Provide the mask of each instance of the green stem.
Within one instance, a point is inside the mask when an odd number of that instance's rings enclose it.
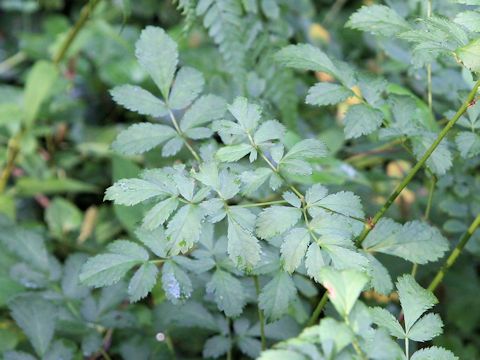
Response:
[[[184,143],[190,152],[197,162],[201,162],[201,158],[195,150],[188,141],[188,140],[185,136],[180,128],[176,119],[173,113],[170,109],[168,109],[170,117],[175,129],[180,137],[183,139]]]
[[[259,323],[260,321],[260,326],[261,346],[262,350],[266,350],[266,345],[265,326],[265,322],[263,313],[260,307],[257,304]],[[255,286],[257,298],[257,300],[260,294],[260,287],[259,280],[257,275],[254,275],[253,278]]]
[[[478,89],[480,86],[480,80],[478,80],[469,94],[467,98],[457,112],[442,130],[432,144],[421,158],[402,181],[397,186],[391,194],[381,209],[376,213],[372,219],[365,223],[364,228],[362,232],[357,239],[356,243],[360,248],[360,246],[370,232],[382,217],[402,191],[412,180],[416,174],[422,167],[458,120],[464,114],[471,104],[475,97]]]
[[[409,360],[409,339],[407,338],[405,338],[405,352],[406,360]]]
[[[272,201],[256,203],[240,204],[235,206],[247,208],[252,207],[257,207],[273,205],[278,204],[284,204],[288,203],[287,201],[283,200],[275,200],[277,201]]]
[[[312,326],[317,322],[320,315],[328,300],[328,294],[326,290],[316,307],[310,318],[307,323],[307,327]]]
[[[88,19],[90,15],[101,0],[91,0],[81,9],[80,16],[73,28],[69,32],[65,40],[58,51],[53,57],[52,61],[57,65],[62,61],[68,50],[80,31],[83,27]]]
[[[458,257],[469,240],[480,225],[480,212],[473,221],[465,233],[461,238],[457,246],[453,249],[451,253],[432,281],[428,287],[428,290],[433,292],[438,286],[442,281],[446,273],[453,265],[456,261]]]

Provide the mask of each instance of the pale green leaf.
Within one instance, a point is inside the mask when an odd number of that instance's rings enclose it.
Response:
[[[182,131],[187,133],[200,126],[222,118],[225,114],[227,106],[226,102],[223,98],[213,95],[204,95],[197,99],[189,109],[185,113],[180,123],[180,127]]]
[[[188,276],[185,271],[172,261],[167,261],[163,264],[162,271],[162,287],[165,292],[167,298],[174,304],[178,304],[184,300],[190,297],[193,290],[192,284]]]
[[[477,134],[472,132],[462,131],[457,134],[455,141],[462,157],[465,158],[471,158],[476,156],[480,154],[480,136]]]
[[[203,358],[218,358],[228,352],[232,345],[230,338],[223,335],[216,335],[206,340],[203,349]]]
[[[281,256],[283,263],[284,268],[287,272],[292,273],[300,264],[307,250],[307,248],[310,242],[310,235],[307,229],[303,228],[295,228],[290,231],[285,237],[284,241],[281,247]]]
[[[143,227],[149,230],[153,230],[161,225],[169,218],[173,211],[175,211],[179,204],[179,199],[172,197],[160,202],[153,207],[146,213],[142,223]]]
[[[448,142],[444,140],[437,147],[427,160],[426,164],[435,174],[439,175],[443,175],[451,168],[452,164],[452,155],[448,147]],[[417,159],[420,159],[430,147],[437,138],[437,134],[433,133],[424,133],[420,136],[416,136],[411,138],[413,146],[413,150]]]
[[[476,72],[480,72],[480,38],[479,38],[462,47],[458,48],[455,53],[461,62],[470,70]]]
[[[363,135],[367,135],[379,128],[382,123],[383,117],[381,112],[365,104],[357,104],[350,107],[346,114],[344,119],[345,125],[345,135],[347,139],[357,138]]]
[[[135,302],[140,300],[147,296],[152,289],[156,282],[156,278],[158,273],[157,265],[150,263],[145,263],[137,270],[131,279],[128,286],[128,291],[130,302]]]
[[[409,30],[410,28],[409,24],[399,15],[395,11],[389,7],[381,5],[374,5],[370,6],[363,6],[352,15],[346,25],[348,27],[359,30],[382,36],[393,36],[401,32]]]
[[[168,114],[168,110],[164,102],[139,86],[127,85],[120,85],[109,91],[114,101],[129,110],[144,115],[148,115],[154,117],[164,116]]]
[[[371,283],[376,292],[386,295],[390,294],[393,288],[393,283],[389,273],[386,267],[372,255],[369,253],[365,253],[366,256],[370,264],[369,269],[369,274],[371,278]]]
[[[321,250],[319,245],[313,241],[310,245],[306,253],[305,265],[307,270],[307,274],[317,282],[321,283],[320,274],[321,269],[328,265],[329,261],[325,253]]]
[[[174,137],[176,133],[174,129],[165,125],[145,123],[138,123],[131,126],[121,132],[112,144],[112,148],[117,152],[126,155],[132,155],[141,154],[152,149],[157,146]]]
[[[369,309],[373,322],[379,326],[387,329],[390,334],[391,335],[399,339],[404,339],[405,335],[404,331],[402,327],[398,321],[388,310],[378,307],[373,308]]]
[[[256,225],[256,232],[259,237],[263,239],[268,239],[280,234],[281,234],[295,225],[302,216],[301,210],[296,208],[285,206],[272,206],[267,208],[266,208],[259,214]]]
[[[282,194],[283,199],[289,203],[290,205],[295,207],[296,208],[301,208],[302,203],[300,199],[297,195],[290,191],[287,191]]]
[[[177,73],[169,96],[168,105],[173,109],[183,109],[190,105],[193,101],[201,92],[205,83],[203,76],[199,71],[189,67],[182,67]]]
[[[469,30],[473,32],[480,32],[480,12],[476,11],[469,10],[467,11],[461,12],[457,14],[454,21],[458,24],[463,26]]]
[[[245,291],[240,281],[236,277],[225,271],[217,269],[214,273],[211,279],[207,284],[207,292],[212,293],[219,309],[224,312],[227,317],[236,317],[241,314],[246,303]]]
[[[327,289],[331,302],[342,317],[348,316],[361,292],[369,280],[367,274],[354,270],[344,270],[340,271],[334,270],[331,268],[325,267],[320,270],[320,277],[322,285]]]
[[[421,349],[417,351],[411,356],[410,360],[456,360],[460,359],[450,351],[439,347],[434,346],[427,348]]]
[[[322,106],[329,105],[334,105],[343,101],[344,101],[355,94],[348,88],[342,85],[330,83],[318,83],[309,89],[306,99],[306,103],[312,105]]]
[[[275,120],[269,120],[262,123],[255,133],[253,137],[255,144],[259,144],[273,140],[282,140],[285,134],[285,128],[282,124]]]
[[[13,319],[27,336],[30,342],[38,355],[42,358],[47,351],[54,334],[56,322],[57,311],[53,303],[40,297],[31,295],[32,296],[21,296],[14,299],[9,305]]]
[[[228,240],[228,244],[227,251],[231,260],[240,268],[250,268],[256,265],[260,259],[260,245],[257,239],[253,234],[252,216],[254,222],[256,217],[246,209],[231,207],[228,213],[228,230],[227,234]]]
[[[167,195],[161,187],[151,181],[135,178],[130,179],[122,179],[116,182],[106,190],[104,199],[114,201],[115,204],[131,206],[156,196],[163,196]]]
[[[412,327],[419,318],[423,314],[438,302],[435,296],[429,291],[420,286],[411,275],[407,274],[399,278],[398,279],[396,284],[401,304],[404,314],[406,331],[409,332]]]
[[[268,350],[261,353],[259,358],[257,359],[260,360],[307,360],[307,357],[304,356],[298,353],[291,350]]]
[[[165,234],[166,234],[170,249],[170,254],[175,255],[186,252],[199,240],[201,233],[203,216],[203,210],[197,205],[189,204],[184,206],[177,211],[168,224]]]
[[[249,144],[243,143],[242,144],[226,146],[219,149],[216,154],[217,159],[222,162],[233,162],[239,160],[255,149]]]
[[[246,98],[242,97],[237,97],[232,104],[227,107],[229,111],[234,117],[246,132],[251,132],[256,129],[260,120],[261,116],[261,108],[257,105],[249,102]]]
[[[428,341],[441,334],[442,335],[443,323],[439,315],[430,313],[420,318],[410,329],[407,334],[407,337],[412,340],[419,342],[423,342]]]
[[[362,206],[359,197],[351,192],[345,191],[340,192],[328,195],[319,200],[314,203],[314,206],[320,207],[334,212],[346,216],[351,216],[360,218],[364,217],[363,207]]]
[[[278,272],[271,281],[262,288],[259,298],[259,306],[264,312],[267,318],[271,321],[277,320],[287,313],[290,304],[296,297],[296,288],[292,279],[286,272]]]
[[[178,55],[177,44],[166,34],[164,30],[158,27],[147,26],[141,33],[139,40],[135,43],[135,54],[141,65],[150,75],[155,83],[161,91],[165,99],[168,98],[170,88],[177,65],[178,61]]]

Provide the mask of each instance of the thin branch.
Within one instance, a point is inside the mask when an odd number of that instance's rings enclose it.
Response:
[[[261,346],[262,350],[266,350],[266,345],[265,326],[265,322],[263,313],[259,305],[257,304],[259,323],[260,321],[260,326]],[[260,287],[259,280],[257,275],[254,275],[253,278],[254,281],[257,298],[259,297],[260,293]]]
[[[173,124],[175,129],[180,137],[183,139],[184,143],[190,152],[197,162],[201,162],[201,158],[195,150],[188,141],[184,134],[180,128],[176,119],[173,113],[170,109],[168,109],[170,118]]]
[[[383,216],[403,190],[412,180],[416,174],[423,166],[428,159],[458,120],[464,114],[471,104],[475,97],[479,87],[480,87],[480,80],[478,80],[462,105],[456,113],[439,134],[435,140],[422,157],[410,171],[401,183],[398,184],[383,206],[375,215],[372,219],[364,224],[364,229],[357,239],[356,244],[360,246],[369,233]]]
[[[307,323],[307,327],[312,326],[317,322],[320,315],[323,309],[328,301],[328,294],[326,290],[316,307],[314,311],[309,319]]]
[[[446,273],[453,265],[456,261],[458,257],[469,240],[480,225],[480,212],[473,221],[465,233],[461,238],[459,242],[438,272],[428,287],[428,291],[429,290],[433,292],[438,286],[442,281]]]

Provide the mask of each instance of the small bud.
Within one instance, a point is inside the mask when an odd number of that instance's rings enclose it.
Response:
[[[163,342],[165,339],[165,334],[161,332],[157,333],[155,337],[158,342]]]

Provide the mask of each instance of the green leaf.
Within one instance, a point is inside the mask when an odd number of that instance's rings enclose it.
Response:
[[[480,12],[476,11],[472,11],[471,10],[467,11],[461,12],[457,14],[454,21],[458,24],[463,26],[469,30],[473,32],[480,32]]]
[[[226,101],[222,98],[214,95],[205,95],[196,100],[190,108],[185,113],[180,123],[180,129],[190,137],[193,132],[197,131],[198,127],[222,118],[225,114],[227,107]]]
[[[318,207],[329,210],[342,215],[363,218],[364,216],[363,208],[359,197],[351,192],[345,191],[340,192],[328,195],[319,200],[314,203],[314,207]]]
[[[148,260],[148,254],[146,250],[140,246],[132,242],[124,240],[117,240],[109,245],[107,248],[108,253],[95,256],[89,259],[84,265],[80,274],[80,281],[87,286],[100,287],[111,285],[116,283],[123,278],[128,271],[136,265],[138,265]]]
[[[50,231],[55,238],[62,238],[73,231],[80,229],[82,222],[82,213],[75,205],[64,199],[57,197],[50,204],[46,210],[45,215],[45,220],[47,223]]]
[[[334,270],[331,268],[325,267],[320,270],[320,277],[322,285],[327,289],[331,302],[342,317],[348,316],[361,292],[369,280],[366,274],[355,270],[344,270],[340,271]]]
[[[227,317],[236,317],[241,314],[246,303],[245,291],[240,281],[228,272],[217,269],[214,273],[211,279],[207,284],[207,292],[212,293],[219,309],[224,312]]]
[[[256,232],[259,237],[263,239],[268,239],[283,233],[295,225],[302,216],[301,210],[296,208],[285,206],[272,206],[264,209],[258,216],[256,224]]]
[[[455,53],[461,62],[470,70],[474,72],[480,72],[480,38],[475,40],[474,40],[468,44],[455,50]]]
[[[173,109],[183,109],[190,105],[201,92],[205,83],[203,76],[199,71],[189,67],[182,67],[176,75],[169,98],[168,104]]]
[[[232,346],[231,339],[223,335],[217,335],[210,338],[205,342],[203,350],[203,358],[218,358],[223,355],[227,353]]]
[[[305,360],[308,359],[304,356],[294,351],[290,350],[269,350],[262,352],[259,357],[258,360]]]
[[[352,15],[346,25],[347,27],[371,33],[375,35],[386,36],[393,36],[401,32],[409,30],[410,28],[409,24],[399,15],[395,11],[389,7],[381,5],[373,5],[371,6],[363,6]]]
[[[426,164],[435,174],[439,175],[443,175],[451,168],[452,164],[452,155],[448,147],[448,142],[444,140],[437,147],[427,160]],[[416,136],[411,138],[413,146],[413,150],[418,160],[424,155],[427,150],[433,143],[437,137],[437,134],[433,133],[423,133],[422,136]]]
[[[190,249],[200,238],[202,228],[203,212],[201,208],[197,205],[189,204],[182,207],[171,219],[167,226],[166,233],[171,255],[176,255],[181,252],[184,253]]]
[[[139,86],[127,85],[121,85],[110,90],[113,100],[127,109],[138,113],[144,115],[155,117],[165,116],[169,113],[164,102]]]
[[[152,230],[156,229],[164,223],[177,208],[179,204],[179,200],[175,197],[172,197],[160,202],[150,209],[145,215],[143,219],[142,225],[145,229]]]
[[[279,140],[283,139],[285,132],[285,128],[282,124],[275,120],[269,120],[262,123],[255,133],[253,139],[255,144],[261,144],[268,141],[273,140]]]
[[[438,229],[432,227],[425,223],[418,221],[407,222],[403,226],[390,219],[384,218],[378,222],[374,229],[370,232],[362,244],[363,248],[371,252],[380,252],[400,257],[417,264],[423,264],[437,260],[448,250],[449,246],[448,242],[441,234]]]
[[[373,308],[369,309],[373,322],[379,326],[387,329],[390,334],[391,335],[399,339],[404,339],[405,335],[404,331],[402,327],[395,317],[388,310],[378,307]]]
[[[302,70],[307,70],[325,72],[339,79],[339,71],[330,58],[321,50],[309,44],[300,44],[298,45],[290,45],[283,48],[275,54],[275,60],[284,66]]]
[[[147,26],[141,33],[139,40],[135,43],[135,55],[144,69],[149,73],[155,83],[161,91],[165,99],[168,99],[169,91],[171,85],[178,61],[178,55],[177,44],[167,35],[163,29],[157,27]]]
[[[112,148],[117,152],[126,155],[135,155],[144,153],[163,143],[177,135],[174,129],[165,125],[145,123],[138,123],[131,126],[121,132],[112,144]]]
[[[430,313],[422,317],[417,321],[415,323],[407,333],[407,337],[412,340],[419,342],[423,342],[428,341],[441,334],[442,335],[443,323],[439,315]]]
[[[300,264],[307,250],[307,248],[310,242],[310,235],[307,229],[303,228],[295,228],[290,231],[285,237],[284,241],[281,247],[281,256],[283,263],[284,268],[287,272],[292,273]]]
[[[319,283],[321,282],[320,273],[321,269],[328,265],[329,260],[326,256],[322,251],[317,243],[312,242],[309,247],[306,254],[305,265],[307,270],[307,274],[317,282]]]
[[[249,144],[243,143],[244,144],[232,145],[223,147],[218,150],[216,154],[217,159],[222,162],[233,162],[239,160],[255,149]]]
[[[168,299],[174,304],[179,304],[181,301],[190,297],[193,289],[192,284],[189,278],[185,272],[177,265],[172,261],[166,261],[162,268],[162,286]]]
[[[346,114],[344,119],[345,125],[345,135],[347,139],[357,138],[363,135],[367,135],[371,133],[380,127],[382,123],[383,117],[381,112],[373,108],[368,105],[362,104],[357,104],[350,107]]]
[[[253,234],[255,220],[255,216],[251,212],[244,208],[230,207],[228,214],[228,232],[227,230],[228,244],[227,251],[230,258],[236,266],[242,269],[245,268],[251,268],[259,262],[260,258],[260,245],[257,239]]]
[[[67,258],[64,265],[63,274],[61,282],[62,291],[65,296],[72,299],[81,299],[89,294],[89,289],[79,283],[79,276],[81,269],[83,265],[87,259],[86,255],[79,253],[74,253]]]
[[[57,311],[55,306],[49,301],[37,296],[30,295],[28,296],[21,296],[14,299],[9,305],[10,311],[13,318],[27,336],[37,354],[42,358],[48,349],[53,337],[55,329]]]
[[[130,302],[135,302],[140,300],[147,296],[154,286],[156,282],[156,278],[158,273],[158,270],[155,264],[149,263],[145,263],[137,270],[131,279],[128,286],[128,291]]]
[[[248,99],[241,97],[237,97],[232,104],[227,107],[229,111],[234,117],[246,132],[251,132],[256,129],[260,120],[261,116],[261,107],[255,104],[249,103]]]
[[[438,347],[434,346],[427,348],[421,349],[417,351],[411,356],[410,360],[459,360],[451,351]]]
[[[319,140],[313,139],[305,139],[295,144],[280,161],[279,164],[280,169],[287,173],[292,173],[302,175],[310,175],[312,172],[312,166],[306,161],[309,160],[324,157],[327,153],[325,144]]]
[[[386,295],[390,294],[393,288],[392,280],[388,271],[382,264],[381,262],[376,259],[372,254],[366,253],[366,256],[369,262],[369,274],[371,278],[371,283],[374,288],[376,292]]]
[[[106,190],[104,199],[114,201],[115,204],[131,206],[139,203],[156,196],[165,196],[166,194],[164,190],[155,183],[147,180],[133,178],[131,179],[122,179],[116,182]]]
[[[58,77],[58,71],[56,66],[52,63],[41,60],[35,63],[28,74],[26,80],[24,98],[24,103],[25,119],[27,126],[31,126],[36,118],[43,102],[47,100],[51,93],[52,88]]]
[[[420,286],[411,275],[407,274],[399,278],[398,279],[396,284],[401,304],[404,313],[406,333],[408,333],[412,327],[419,318],[423,314],[438,302],[435,296],[429,291]]]
[[[296,297],[296,288],[292,279],[286,272],[278,272],[270,282],[263,287],[259,296],[259,306],[264,312],[267,318],[271,321],[277,320],[287,313],[289,305]]]
[[[323,106],[330,105],[334,105],[343,101],[344,101],[355,94],[348,88],[342,85],[335,84],[329,83],[318,83],[309,89],[308,94],[306,98],[306,103],[312,105]]]
[[[459,132],[455,139],[455,141],[462,157],[465,158],[471,158],[476,156],[480,154],[480,137],[478,134],[471,132],[463,131]]]

